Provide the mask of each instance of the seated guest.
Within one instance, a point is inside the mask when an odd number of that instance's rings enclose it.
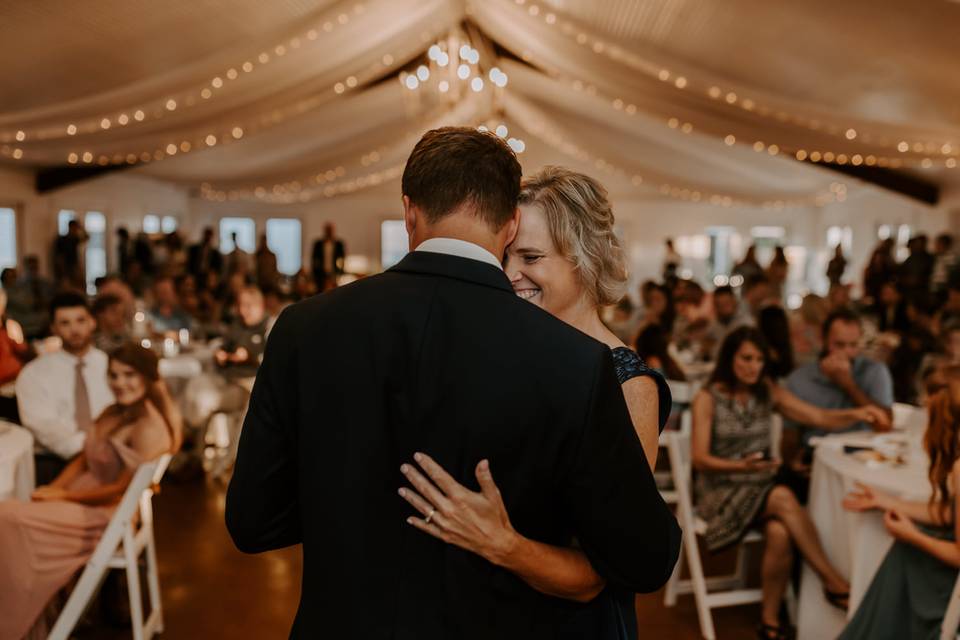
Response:
[[[956,515],[960,504],[960,383],[960,367],[951,367],[946,374],[947,386],[936,393],[930,404],[930,416],[924,443],[930,462],[931,500],[919,502],[903,500],[878,490],[861,485],[844,499],[844,508],[854,512],[883,511],[885,528],[895,539],[856,612],[841,635],[842,640],[862,639],[897,640],[904,638],[940,639],[942,623],[960,567],[960,540]],[[956,635],[956,629],[945,629],[950,638]]]
[[[766,371],[773,379],[777,380],[787,377],[794,369],[794,359],[789,322],[785,312],[780,305],[771,305],[762,309],[758,316],[757,327],[764,336],[770,349],[770,360]]]
[[[828,307],[831,312],[843,309],[847,309],[851,307],[852,301],[849,284],[837,284],[831,286],[828,291],[827,298]]]
[[[839,309],[829,315],[823,325],[824,350],[819,361],[802,366],[789,375],[785,383],[786,388],[802,400],[826,409],[836,409],[872,406],[881,408],[889,413],[893,403],[893,384],[890,372],[886,366],[861,355],[862,327],[860,317],[850,309]],[[794,456],[807,457],[810,451],[807,445],[811,437],[833,432],[876,429],[881,423],[856,422],[843,428],[825,428],[798,421],[786,420],[784,436],[784,456],[788,461],[795,462]]]
[[[164,333],[170,331],[177,332],[181,329],[190,329],[192,322],[190,315],[181,308],[172,277],[164,276],[156,280],[153,287],[154,299],[154,305],[149,313],[149,320],[155,333]]]
[[[129,285],[117,275],[109,275],[97,280],[97,296],[103,296],[110,295],[119,299],[122,304],[122,309],[124,321],[128,326],[132,323],[136,307],[136,300],[133,291]]]
[[[765,306],[772,303],[779,303],[779,299],[775,297],[775,293],[767,276],[759,274],[746,279],[745,280],[741,290],[741,297],[746,306],[751,318],[756,319],[761,309]]]
[[[937,315],[937,326],[942,328],[954,324],[960,324],[960,281],[952,283],[947,289],[945,301]]]
[[[669,289],[664,285],[655,282],[649,289],[644,309],[644,324],[660,324],[666,332],[672,333],[676,315],[676,313],[671,293]]]
[[[152,352],[134,344],[127,344],[112,353],[103,376],[116,400],[102,411],[91,427],[82,450],[51,483],[36,489],[30,502],[0,501],[0,595],[0,638],[21,638],[29,632],[52,596],[88,561],[139,464],[177,449],[180,441],[180,422],[175,407],[158,375],[158,359]]]
[[[266,320],[263,297],[260,291],[254,287],[245,287],[238,295],[238,319],[227,328],[222,347],[215,351],[216,373],[204,374],[191,379],[188,383],[185,391],[186,405],[185,417],[189,425],[200,429],[215,412],[242,412],[246,405],[253,381],[259,367],[266,341]]]
[[[913,296],[907,306],[907,316],[910,322],[909,328],[903,335],[890,357],[889,363],[893,376],[895,402],[914,404],[918,401],[919,394],[918,379],[921,373],[923,360],[930,354],[942,354],[942,347],[939,340],[933,331],[933,320],[936,304],[931,294],[922,291]]]
[[[635,347],[636,352],[649,368],[653,369],[662,374],[667,380],[685,381],[686,377],[682,369],[668,353],[669,337],[659,324],[647,324],[640,332],[637,337]]]
[[[66,291],[55,296],[51,303],[51,332],[62,340],[62,349],[42,355],[25,366],[16,381],[16,393],[21,422],[35,437],[37,448],[35,459],[37,484],[46,484],[56,477],[70,459],[83,450],[85,438],[96,417],[115,400],[107,382],[107,354],[93,346],[95,323],[84,295]]]
[[[771,379],[764,370],[769,361],[769,352],[762,334],[753,327],[742,327],[729,335],[722,346],[716,367],[706,387],[693,398],[692,465],[698,471],[695,487],[695,501],[698,514],[706,523],[705,541],[709,550],[716,551],[740,541],[751,527],[761,527],[765,533],[761,637],[778,638],[787,637],[779,619],[782,599],[790,580],[795,546],[821,578],[827,600],[840,609],[846,608],[850,585],[827,558],[808,514],[789,487],[778,482],[779,461],[771,447],[771,428],[774,410],[800,422],[828,428],[841,428],[858,421],[889,423],[884,412],[872,406],[831,410],[823,409],[803,401]]]
[[[0,289],[0,387],[16,380],[25,363],[32,357],[32,350],[26,341],[22,327],[18,322],[8,317],[6,313],[7,301],[7,295],[5,289]]]
[[[800,307],[796,313],[791,324],[791,337],[794,354],[797,365],[804,365],[817,359],[822,349],[822,325],[828,314],[826,302],[822,297],[815,294],[809,294],[804,297]]]
[[[270,331],[277,320],[280,314],[291,302],[288,295],[275,286],[265,288],[262,292],[264,300],[266,318],[266,335],[269,335]]]
[[[748,311],[740,304],[732,287],[727,284],[716,288],[713,293],[712,299],[714,318],[708,329],[707,340],[712,344],[712,351],[715,356],[727,335],[737,328],[754,324],[753,319]]]
[[[110,294],[103,294],[96,298],[91,309],[96,321],[97,330],[95,340],[96,347],[105,352],[110,352],[130,340],[130,332],[127,320],[124,302],[117,296]]]
[[[36,354],[25,339],[22,327],[14,320],[6,316],[7,295],[5,289],[0,289],[0,388],[9,385],[15,381],[25,363],[29,361]],[[0,394],[0,420],[7,420],[12,422],[19,423],[20,419],[15,398],[7,394]]]
[[[214,352],[215,360],[226,378],[242,378],[255,376],[262,356],[266,341],[267,323],[263,294],[257,287],[247,286],[239,292],[237,300],[238,319],[229,326],[225,332],[223,346]]]
[[[881,284],[879,299],[873,310],[877,319],[877,329],[881,332],[892,332],[901,333],[907,330],[910,324],[907,314],[907,306],[899,289],[894,281],[889,281]]]
[[[635,350],[648,367],[663,375],[668,380],[684,382],[686,377],[682,369],[670,355],[668,351],[669,337],[658,324],[648,324],[641,329],[636,339]],[[674,401],[665,428],[672,430],[678,429],[683,412],[689,408],[689,404]]]
[[[39,259],[34,255],[28,255],[24,261],[24,273],[18,275],[17,270],[4,270],[3,287],[8,293],[8,314],[20,323],[27,339],[45,337],[49,330],[49,305],[54,293],[54,286],[49,280],[40,275]]]

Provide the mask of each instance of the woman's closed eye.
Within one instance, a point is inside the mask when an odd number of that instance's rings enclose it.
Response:
[[[530,254],[522,256],[522,258],[525,264],[534,264],[544,257],[543,255],[536,255]]]

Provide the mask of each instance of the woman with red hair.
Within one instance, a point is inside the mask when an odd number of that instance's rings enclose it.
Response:
[[[947,386],[930,398],[930,418],[925,437],[925,446],[930,459],[929,477],[933,492],[929,502],[905,501],[863,485],[846,497],[843,505],[850,511],[883,510],[885,527],[896,540],[877,573],[862,603],[840,638],[859,639],[939,638],[941,625],[960,567],[960,547],[956,515],[960,485],[960,365],[946,370]]]

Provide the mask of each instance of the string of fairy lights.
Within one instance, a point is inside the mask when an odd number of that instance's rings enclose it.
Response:
[[[667,179],[650,171],[629,170],[594,154],[572,142],[565,136],[539,118],[529,118],[523,125],[526,130],[548,145],[577,160],[593,165],[599,170],[630,181],[636,187],[647,185],[655,187],[661,195],[683,201],[708,204],[728,208],[735,206],[760,207],[769,210],[778,210],[800,207],[822,207],[834,202],[843,202],[847,196],[847,185],[841,182],[833,182],[828,189],[808,196],[774,199],[758,199],[719,191],[703,186],[693,185],[686,181]]]
[[[232,144],[245,136],[267,130],[291,119],[311,112],[329,103],[331,99],[348,94],[379,78],[394,65],[399,57],[399,52],[377,54],[375,60],[365,63],[361,69],[326,85],[322,89],[292,103],[277,106],[215,129],[199,129],[168,140],[154,147],[123,151],[101,152],[89,146],[68,152],[65,159],[69,165],[97,165],[101,166],[157,162],[176,155],[181,155],[220,145]],[[19,160],[25,158],[23,149],[0,144],[0,154]],[[422,38],[429,40],[430,36],[426,33]]]
[[[138,124],[159,120],[172,114],[214,101],[229,84],[256,74],[257,70],[284,56],[305,55],[316,52],[315,48],[323,43],[321,37],[347,25],[352,19],[366,12],[366,5],[359,1],[349,10],[341,10],[326,15],[298,33],[262,50],[258,55],[245,57],[202,83],[185,90],[121,109],[97,114],[60,123],[46,124],[33,127],[18,127],[14,129],[0,129],[0,143],[21,143],[29,141],[53,140],[76,136],[97,134],[121,127],[132,127]],[[23,150],[11,147],[10,155],[16,159],[23,158]]]
[[[812,131],[842,138],[847,145],[856,141],[876,147],[894,150],[904,157],[877,155],[865,150],[847,151],[792,148],[792,152],[801,160],[809,159],[815,162],[892,167],[915,166],[930,168],[939,165],[954,169],[960,157],[960,142],[949,140],[912,140],[891,138],[887,135],[869,131],[854,125],[846,125],[773,107],[732,87],[725,87],[674,71],[662,65],[644,58],[588,31],[539,4],[525,0],[513,0],[518,14],[540,20],[595,55],[607,58],[657,80],[671,85],[675,90],[704,95],[720,104]],[[725,141],[732,138],[731,144],[736,144],[736,137],[731,133],[723,136]]]
[[[933,161],[927,158],[902,158],[880,155],[826,151],[793,147],[784,142],[768,142],[739,138],[733,133],[721,134],[717,136],[728,146],[733,146],[738,143],[744,144],[752,148],[755,152],[768,154],[774,156],[785,154],[793,155],[797,160],[831,164],[859,166],[876,166],[886,168],[918,167],[927,169],[934,166]],[[601,99],[613,110],[631,116],[636,116],[639,112],[637,106],[620,98],[614,98],[601,92],[595,85],[570,75],[557,72],[553,76],[571,90]],[[664,125],[685,134],[689,134],[696,130],[703,133],[703,129],[687,119],[671,116],[661,121]],[[954,169],[957,165],[957,159],[951,157],[943,160],[943,166]]]

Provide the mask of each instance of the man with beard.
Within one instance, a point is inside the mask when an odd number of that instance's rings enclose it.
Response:
[[[36,485],[48,484],[59,474],[69,460],[82,450],[87,432],[103,409],[115,401],[107,383],[108,355],[93,346],[96,324],[85,297],[79,293],[65,292],[55,296],[51,303],[51,332],[62,340],[62,349],[36,358],[24,367],[17,380],[16,393],[22,424],[33,433],[37,443],[36,466]]]
[[[819,360],[796,369],[786,380],[786,388],[802,400],[825,409],[839,409],[872,405],[882,408],[892,415],[893,383],[890,372],[884,364],[869,359],[861,355],[862,326],[859,316],[849,309],[840,309],[831,313],[824,322],[823,331],[824,351]],[[805,472],[811,456],[810,437],[827,435],[826,430],[786,420],[783,442],[783,460],[791,461],[795,470]],[[843,432],[867,430],[889,430],[890,422],[871,424],[860,422],[834,432]]]

